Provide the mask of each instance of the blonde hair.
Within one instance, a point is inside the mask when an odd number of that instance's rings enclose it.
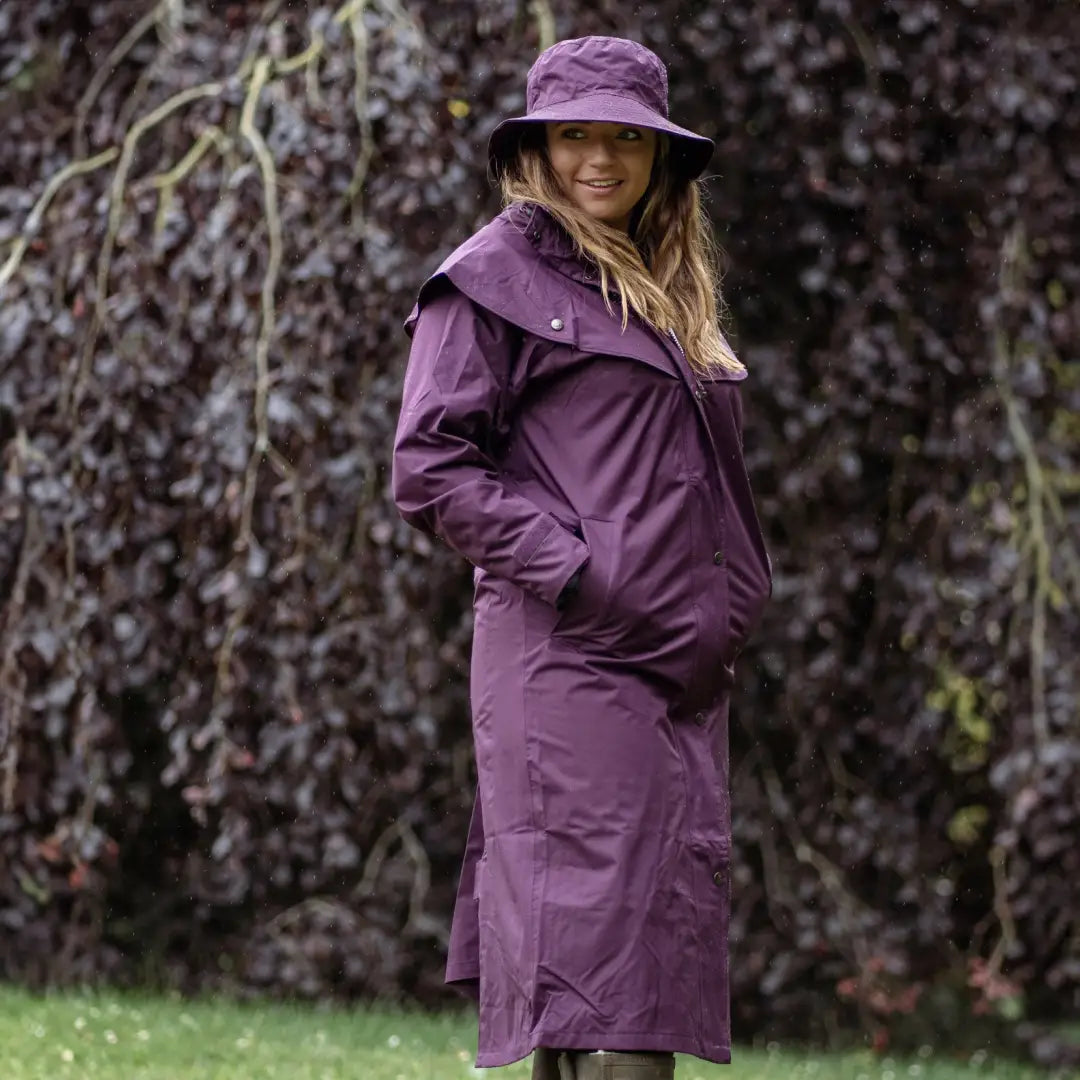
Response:
[[[631,218],[629,235],[581,210],[565,195],[548,159],[543,124],[528,125],[514,157],[504,165],[498,178],[504,206],[516,201],[541,205],[565,229],[579,253],[596,263],[606,307],[614,315],[609,289],[615,288],[619,296],[624,330],[631,310],[662,333],[674,328],[692,368],[702,375],[746,370],[724,341],[717,324],[723,306],[719,288],[718,251],[702,204],[697,180],[681,177],[669,167],[668,136],[658,133],[656,153],[647,194]]]

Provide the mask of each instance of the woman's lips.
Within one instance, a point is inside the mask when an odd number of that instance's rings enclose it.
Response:
[[[580,181],[578,182],[591,193],[600,196],[604,196],[612,194],[621,187],[622,181],[620,180],[613,184],[595,185],[587,181]]]

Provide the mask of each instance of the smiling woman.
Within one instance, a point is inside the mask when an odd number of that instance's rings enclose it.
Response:
[[[649,129],[602,122],[546,123],[548,158],[564,192],[580,209],[623,231],[628,230],[632,210],[646,192],[650,182],[658,135]]]
[[[391,489],[404,519],[464,555],[475,569],[470,687],[479,789],[459,880],[445,977],[479,1000],[478,1068],[507,1066],[533,1052],[534,1080],[674,1080],[676,1051],[723,1064],[730,1060],[728,929],[731,896],[727,729],[734,664],[771,592],[769,564],[742,457],[739,383],[747,374],[717,327],[716,274],[697,185],[713,143],[667,120],[667,75],[660,57],[631,40],[593,36],[556,43],[529,70],[527,116],[503,120],[489,139],[489,172],[500,184],[505,210],[451,253],[423,286],[405,327],[413,338],[394,448]]]

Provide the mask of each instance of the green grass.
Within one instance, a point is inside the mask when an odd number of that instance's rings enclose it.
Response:
[[[469,1013],[435,1017],[390,1012],[263,1004],[239,1004],[214,1000],[184,1001],[161,997],[91,993],[38,996],[0,987],[0,1080],[319,1080],[529,1080],[529,1061],[491,1071],[473,1068],[476,1040],[475,1018]],[[838,1055],[808,1054],[771,1047],[767,1050],[737,1049],[730,1069],[681,1056],[677,1070],[678,1080],[1035,1080],[1046,1080],[1037,1070],[980,1056],[959,1062],[925,1048],[910,1061],[877,1056],[867,1051]]]

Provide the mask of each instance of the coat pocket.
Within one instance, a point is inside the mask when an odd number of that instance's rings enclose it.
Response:
[[[580,527],[583,539],[589,550],[589,558],[582,573],[577,590],[560,612],[550,633],[562,637],[588,637],[603,625],[609,611],[616,536],[614,523],[605,519],[582,517]]]

